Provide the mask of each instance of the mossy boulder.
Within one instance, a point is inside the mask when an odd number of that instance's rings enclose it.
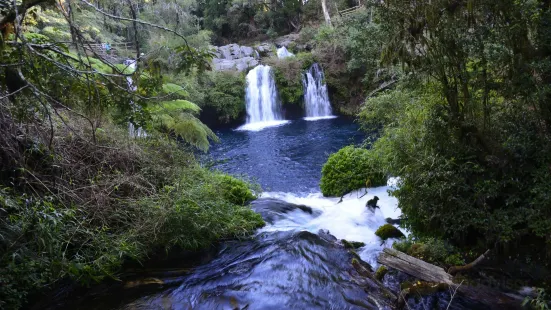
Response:
[[[341,241],[343,245],[346,249],[356,249],[365,246],[365,243],[361,242],[352,241],[348,241],[344,239],[341,240]]]
[[[377,236],[384,240],[386,240],[390,238],[399,238],[404,237],[404,234],[398,229],[392,225],[390,224],[386,224],[380,227],[379,227],[375,233]]]
[[[348,146],[343,148],[336,153],[332,154],[322,168],[322,176],[320,186],[322,192],[324,196],[341,196],[351,191],[362,188],[380,186],[386,185],[387,180],[386,175],[379,170],[377,165],[375,156],[369,150],[352,146]]]

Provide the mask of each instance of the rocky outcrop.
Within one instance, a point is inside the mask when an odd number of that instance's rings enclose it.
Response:
[[[215,47],[215,57],[212,61],[214,70],[219,71],[237,71],[241,72],[258,65],[260,57],[267,57],[273,55],[273,46],[269,43],[264,43],[255,47],[243,46],[236,44],[231,44],[219,47]]]

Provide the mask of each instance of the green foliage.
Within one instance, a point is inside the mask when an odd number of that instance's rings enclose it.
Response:
[[[376,230],[375,234],[383,240],[386,240],[390,238],[399,238],[404,237],[404,234],[398,229],[392,225],[390,224],[384,224],[384,225],[380,227]]]
[[[243,205],[257,198],[252,192],[249,185],[243,181],[229,175],[219,174],[217,177],[217,181],[220,182],[218,186],[221,193],[224,198],[234,204],[239,205]]]
[[[551,298],[547,295],[544,289],[538,287],[537,292],[537,296],[535,297],[531,297],[529,296],[525,298],[522,304],[523,307],[527,306],[525,305],[530,305],[533,309],[538,310],[546,310],[550,309]]]
[[[308,69],[315,61],[313,55],[310,53],[299,53],[294,57],[290,57],[282,59],[272,58],[267,60],[268,64],[273,67],[275,80],[278,90],[280,96],[283,104],[288,104],[303,105],[303,101],[304,91],[302,81],[304,71]]]
[[[244,74],[237,72],[216,72],[211,72],[199,73],[187,76],[179,76],[175,78],[181,84],[185,86],[190,95],[185,97],[202,108],[201,119],[209,124],[228,124],[237,121],[244,117],[246,112],[245,105],[245,78]]]
[[[366,187],[373,187],[386,185],[386,175],[380,170],[374,153],[368,150],[352,146],[348,146],[343,148],[336,153],[332,154],[322,168],[322,176],[320,186],[322,192],[324,196],[341,196],[354,190]]]
[[[452,266],[460,266],[465,265],[465,261],[459,251],[459,250],[443,240],[434,238],[426,238],[415,240],[411,238],[403,239],[393,244],[393,248],[402,252],[433,264],[448,268]]]
[[[26,302],[26,297],[67,277],[83,285],[93,284],[106,278],[115,278],[122,264],[130,260],[142,260],[161,249],[168,251],[175,246],[189,251],[210,246],[221,239],[243,237],[264,224],[260,216],[243,204],[255,198],[249,184],[235,178],[201,168],[189,153],[185,152],[175,142],[153,135],[127,143],[126,132],[107,127],[98,131],[97,142],[102,148],[91,145],[68,132],[56,137],[56,146],[66,151],[55,156],[51,164],[62,172],[58,184],[70,190],[67,196],[32,195],[16,193],[14,189],[0,189],[0,254],[0,298],[3,307],[18,308]],[[77,165],[70,164],[84,155],[88,158]],[[83,170],[90,179],[84,179],[80,174]],[[32,170],[33,174],[41,175],[41,170]]]

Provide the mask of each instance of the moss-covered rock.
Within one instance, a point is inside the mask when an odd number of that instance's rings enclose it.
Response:
[[[352,146],[348,146],[343,148],[336,153],[332,154],[322,168],[322,176],[320,186],[322,192],[324,196],[341,196],[351,191],[362,188],[386,185],[387,177],[377,167],[375,158],[369,150]]]
[[[404,234],[398,229],[392,225],[390,224],[386,224],[380,227],[379,227],[375,233],[377,236],[384,240],[386,240],[390,238],[399,238],[404,237]]]
[[[348,249],[356,249],[365,246],[365,243],[361,242],[352,241],[348,241],[344,239],[341,240],[341,241],[345,248]]]
[[[384,266],[380,266],[377,270],[375,274],[375,278],[380,281],[382,281],[384,277],[388,272],[388,269]]]

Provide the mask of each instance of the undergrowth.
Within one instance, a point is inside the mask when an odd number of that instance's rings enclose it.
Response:
[[[236,178],[202,168],[196,161],[191,150],[186,150],[175,141],[153,133],[142,139],[130,139],[127,132],[108,123],[92,133],[87,125],[68,118],[54,120],[54,136],[47,135],[50,131],[35,123],[24,130],[4,113],[0,127],[2,139],[0,185],[0,308],[14,309],[22,307],[36,292],[54,288],[61,281],[70,279],[82,285],[87,285],[109,278],[117,278],[117,273],[127,260],[143,261],[151,254],[176,247],[186,250],[203,249],[223,239],[245,236],[264,224],[261,217],[245,205],[255,197],[249,184]]]

